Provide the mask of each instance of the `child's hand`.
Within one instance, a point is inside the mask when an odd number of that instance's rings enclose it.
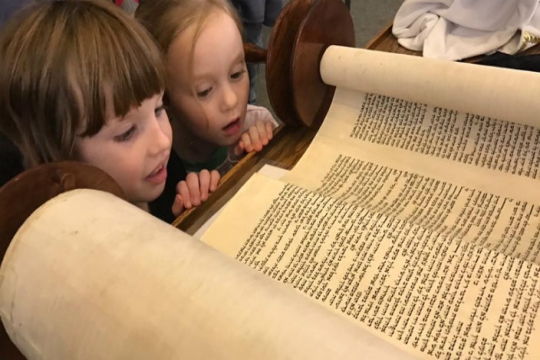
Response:
[[[256,123],[243,133],[234,151],[235,155],[239,156],[245,151],[249,153],[255,151],[257,152],[262,150],[264,146],[266,146],[273,137],[273,130],[274,126],[271,122],[259,120],[257,120]]]
[[[210,172],[207,170],[203,170],[199,173],[192,172],[188,174],[185,180],[178,183],[176,188],[177,192],[172,208],[173,216],[178,216],[185,210],[198,206],[203,202],[207,200],[209,193],[210,193],[216,190],[221,175],[215,170]]]
[[[245,150],[246,152],[261,151],[265,145],[266,146],[273,136],[273,129],[279,125],[269,110],[263,107],[248,104],[245,119],[246,124],[252,124],[241,136],[239,141],[234,150],[235,156],[240,156]]]

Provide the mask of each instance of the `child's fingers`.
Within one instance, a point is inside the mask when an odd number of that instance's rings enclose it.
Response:
[[[262,150],[262,148],[268,144],[268,140],[269,140],[267,135],[266,122],[260,121],[256,123],[259,139],[261,146],[259,150],[258,151]]]
[[[200,197],[201,201],[206,201],[208,197],[209,188],[210,184],[210,180],[211,176],[209,171],[205,169],[199,173],[200,191]]]
[[[273,136],[273,126],[271,122],[259,120],[245,132],[243,133],[239,142],[234,151],[237,156],[241,154],[242,151],[250,152],[257,151],[261,151],[269,142]]]
[[[261,143],[259,131],[257,125],[249,128],[249,132],[251,143],[251,151],[258,151],[262,150],[263,145]]]
[[[247,152],[251,152],[253,151],[252,140],[250,134],[251,127],[248,131],[243,133],[241,137],[241,141],[242,141],[244,146],[244,150]]]
[[[214,170],[210,172],[210,183],[209,188],[210,192],[212,192],[216,190],[220,179],[220,175],[218,171],[216,170]]]
[[[199,206],[201,203],[199,176],[197,173],[192,172],[187,175],[186,180],[187,185],[188,193],[187,195],[190,200],[192,206]],[[184,200],[186,202],[185,197]],[[186,203],[186,207],[187,209],[187,205]]]
[[[180,181],[177,185],[177,196],[176,194],[175,200],[176,202],[176,198],[180,197],[182,204],[185,209],[189,209],[192,208],[192,202],[191,204],[190,194],[187,183],[186,181]]]
[[[272,123],[268,122],[265,122],[265,125],[266,133],[268,141],[270,141],[273,137],[273,132],[274,128]]]
[[[236,146],[235,145],[234,152],[235,156],[241,156],[245,149],[244,141],[242,140],[240,140]]]
[[[184,208],[182,197],[178,194],[175,197],[175,199],[172,208],[172,212],[174,216],[178,216],[183,212]]]

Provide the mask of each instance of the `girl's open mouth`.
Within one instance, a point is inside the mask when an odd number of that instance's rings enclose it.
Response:
[[[225,134],[225,135],[230,136],[236,135],[240,130],[241,129],[241,125],[240,118],[237,118],[226,126],[222,128],[222,129]]]
[[[146,177],[146,180],[154,184],[158,185],[162,183],[166,180],[167,176],[167,169],[165,165],[165,163],[154,170],[150,175]]]

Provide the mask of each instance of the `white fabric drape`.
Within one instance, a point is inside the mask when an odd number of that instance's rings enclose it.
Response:
[[[539,40],[540,32],[540,14],[538,14],[538,0],[405,0],[395,16],[393,27],[393,34],[398,38],[399,44],[411,50],[422,51],[424,57],[452,60],[459,60],[473,56],[491,53],[497,50],[513,54],[533,45]]]

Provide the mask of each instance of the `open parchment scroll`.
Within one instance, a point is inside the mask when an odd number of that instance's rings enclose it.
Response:
[[[535,99],[540,85],[540,74],[332,46],[324,54],[321,65],[321,76],[326,83],[337,86],[335,97],[325,121],[309,149],[293,170],[280,181],[255,175],[229,203],[216,221],[203,236],[203,241],[274,279],[287,284],[364,329],[418,357],[429,359],[534,359],[539,357],[540,257],[540,103]]]

